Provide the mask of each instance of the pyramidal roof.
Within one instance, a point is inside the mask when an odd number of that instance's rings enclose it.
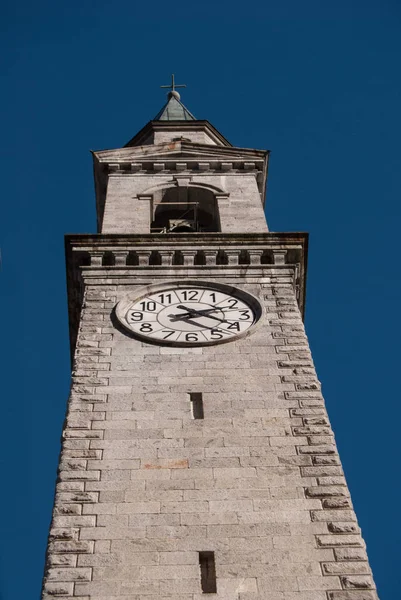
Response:
[[[154,118],[153,121],[195,121],[196,119],[181,102],[179,93],[174,90],[168,93],[168,101]]]

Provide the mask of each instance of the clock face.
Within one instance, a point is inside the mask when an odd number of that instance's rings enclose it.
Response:
[[[190,346],[213,344],[233,340],[247,332],[258,319],[260,315],[260,306],[256,299],[240,290],[227,286],[216,286],[200,285],[198,281],[195,285],[185,285],[156,286],[148,288],[146,295],[119,303],[116,312],[121,323],[138,336],[157,343]]]

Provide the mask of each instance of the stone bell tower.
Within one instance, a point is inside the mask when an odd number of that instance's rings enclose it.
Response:
[[[166,104],[154,118],[121,149],[93,152],[98,224],[98,234],[66,236],[69,311],[73,372],[48,549],[43,599],[120,600],[199,600],[207,595],[223,600],[377,600],[375,587],[320,390],[302,320],[305,292],[307,233],[270,233],[263,215],[269,152],[233,147],[208,121],[198,120],[184,107],[173,84]]]

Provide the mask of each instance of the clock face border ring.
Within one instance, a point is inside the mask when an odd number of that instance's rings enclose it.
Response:
[[[263,322],[262,316],[266,313],[263,306],[256,296],[233,285],[218,282],[201,280],[186,279],[184,280],[172,280],[151,284],[130,292],[116,304],[114,311],[118,321],[126,333],[129,332],[130,336],[138,340],[154,345],[170,346],[183,348],[188,347],[197,347],[208,346],[232,342],[246,337],[253,334]],[[239,333],[232,337],[219,340],[205,341],[200,341],[193,343],[155,339],[134,331],[129,326],[125,319],[126,314],[133,302],[137,302],[148,295],[173,289],[184,289],[190,287],[195,287],[215,290],[230,295],[234,296],[248,304],[253,311],[255,320],[248,330]]]

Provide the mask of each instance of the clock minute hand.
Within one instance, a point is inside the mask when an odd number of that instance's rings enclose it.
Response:
[[[204,316],[210,319],[216,320],[222,323],[225,323],[226,321],[215,316],[208,314],[204,314],[203,311],[198,311],[194,313],[191,313],[191,317],[202,316]]]
[[[212,312],[221,309],[216,308],[204,309],[200,309],[200,310],[193,308],[188,308],[183,305],[178,305],[177,308],[188,311],[188,312],[204,313]]]

